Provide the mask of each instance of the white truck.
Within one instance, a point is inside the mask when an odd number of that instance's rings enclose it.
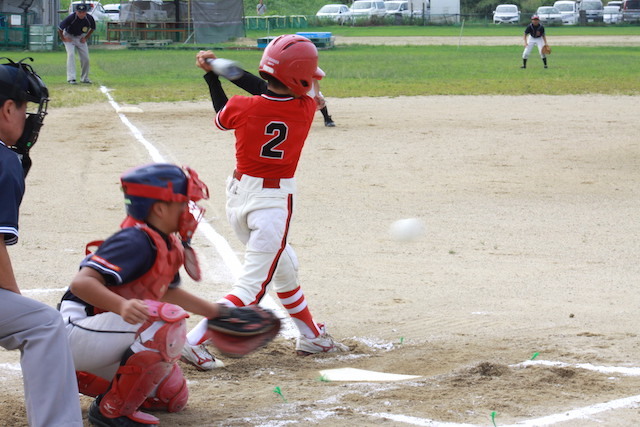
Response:
[[[411,16],[418,17],[428,17],[430,10],[430,0],[408,0],[409,5],[409,9],[411,12]]]
[[[570,0],[559,0],[552,5],[559,10],[562,16],[562,20],[564,25],[574,25],[578,24],[579,18],[579,2],[574,1]]]
[[[460,22],[460,0],[430,0],[430,15],[429,20],[433,23],[444,23],[448,24]]]

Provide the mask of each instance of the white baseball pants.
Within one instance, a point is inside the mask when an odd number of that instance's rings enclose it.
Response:
[[[529,35],[528,38],[528,42],[523,52],[522,58],[527,60],[532,50],[534,45],[537,45],[541,58],[545,58],[546,56],[542,53],[542,49],[544,45],[544,41],[542,37],[538,37],[536,38]]]
[[[241,180],[229,177],[227,181],[227,218],[235,233],[246,248],[242,273],[234,285],[230,293],[240,299],[245,305],[255,303],[264,293],[267,286],[272,283],[277,292],[291,291],[298,286],[298,261],[294,249],[285,242],[293,210],[293,197],[296,191],[295,179],[280,179],[280,188],[263,188],[263,179],[244,175]]]

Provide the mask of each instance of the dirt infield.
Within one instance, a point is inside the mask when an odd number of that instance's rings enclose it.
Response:
[[[277,426],[297,422],[306,425],[445,425],[436,423],[465,423],[482,426],[503,425],[551,416],[545,423],[565,426],[632,425],[640,414],[633,402],[612,410],[609,402],[638,395],[640,377],[598,367],[639,369],[637,297],[634,291],[640,276],[637,213],[640,209],[640,149],[637,136],[637,98],[609,96],[511,96],[328,99],[337,128],[325,128],[317,116],[298,170],[299,195],[290,239],[300,258],[302,286],[317,320],[326,322],[331,333],[354,348],[348,356],[297,358],[290,338],[280,337],[265,349],[244,359],[225,360],[226,368],[203,374],[183,365],[191,393],[189,408],[181,414],[158,414],[165,426]],[[19,283],[29,296],[55,305],[82,258],[85,243],[114,233],[124,213],[117,178],[127,168],[150,161],[149,155],[107,102],[88,107],[52,110],[34,152],[34,162],[21,212],[21,242],[10,249]],[[241,258],[242,249],[227,226],[224,214],[224,180],[233,168],[233,136],[213,129],[211,103],[141,104],[143,112],[126,116],[168,161],[193,166],[211,189],[206,219]],[[0,419],[4,425],[26,426],[17,352],[1,351]],[[195,238],[206,276],[202,285],[185,280],[184,286],[214,300],[228,291],[233,276],[211,243],[201,234]],[[324,382],[319,370],[345,367],[421,376],[413,381],[385,382]],[[386,231],[393,220],[417,216],[426,224],[426,236],[416,242],[391,241]],[[607,410],[561,423],[553,415],[602,403]],[[80,139],[68,141],[69,125],[88,115]],[[591,111],[596,104],[600,111],[616,112],[595,123]],[[85,415],[90,400],[82,398]],[[521,365],[532,358],[541,364]]]

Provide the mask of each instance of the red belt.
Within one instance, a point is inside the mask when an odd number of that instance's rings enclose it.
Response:
[[[263,178],[263,183],[262,187],[265,188],[280,188],[280,178]],[[233,172],[233,178],[234,178],[240,181],[242,177],[244,174],[240,173],[235,170]]]

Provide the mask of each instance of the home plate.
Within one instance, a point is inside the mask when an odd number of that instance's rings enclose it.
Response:
[[[420,378],[420,376],[414,375],[407,375],[387,373],[351,368],[341,368],[337,369],[321,370],[320,372],[323,380],[332,381],[396,381]]]
[[[116,112],[119,113],[143,113],[143,111],[141,108],[133,106],[125,106],[123,107],[119,107]]]

